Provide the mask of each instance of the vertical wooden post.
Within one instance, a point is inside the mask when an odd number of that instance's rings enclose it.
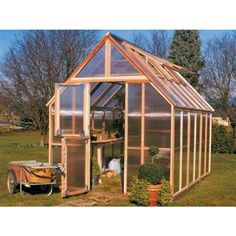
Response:
[[[128,83],[125,83],[125,128],[124,151],[124,193],[127,193],[127,178],[128,158]]]
[[[144,134],[145,136],[145,83],[142,83],[141,86],[141,165],[144,164],[144,150],[145,142],[144,138],[145,140]]]
[[[64,172],[61,176],[61,195],[62,197],[66,197],[67,187],[67,147],[66,140],[67,139],[63,138],[61,140],[61,160],[64,168]]]
[[[111,44],[110,40],[107,40],[105,43],[105,76],[109,77],[111,72]]]
[[[97,148],[97,159],[100,170],[101,172],[102,168],[102,145],[98,145]]]
[[[212,114],[210,114],[209,127],[209,159],[208,172],[212,171],[211,170],[211,152],[212,138]]]
[[[194,153],[193,168],[193,181],[195,181],[196,177],[196,150],[197,134],[197,113],[195,113],[194,116]]]
[[[175,151],[175,111],[173,105],[171,107],[171,129],[170,138],[171,144],[170,161],[170,181],[172,195],[174,192],[174,163],[175,155],[174,157]]]
[[[205,139],[204,154],[204,174],[206,174],[206,170],[207,158],[207,143],[208,129],[208,116],[206,113],[205,122],[205,127],[203,127],[205,130]]]
[[[52,118],[52,105],[49,105],[49,132],[48,136],[49,134],[48,143],[49,141],[48,146],[48,159],[49,163],[51,163],[52,165],[53,161],[53,152],[52,143],[53,139],[52,126],[52,122],[53,124],[52,120],[53,116]]]
[[[187,133],[187,165],[186,178],[187,186],[189,186],[189,176],[190,172],[189,174],[190,170],[190,143],[191,127],[191,114],[192,113],[188,112],[188,118]]]
[[[84,103],[83,120],[83,127],[85,136],[90,136],[90,85],[89,83],[85,83],[84,92],[83,97],[84,95]],[[90,190],[90,166],[91,152],[90,154],[91,143],[90,138],[85,141],[85,183],[87,187],[88,190]]]
[[[202,152],[202,125],[203,115],[201,112],[200,117],[200,130],[198,131],[199,133],[199,167],[198,174],[198,178],[200,178],[201,174],[201,158],[202,154],[201,156]]]
[[[56,97],[55,102],[55,113],[54,117],[55,119],[54,126],[55,124],[54,130],[54,134],[56,137],[59,129],[60,131],[60,89],[57,83],[55,85],[55,93]]]
[[[182,188],[182,166],[183,150],[183,110],[181,110],[180,115],[180,156],[179,171],[179,192]]]

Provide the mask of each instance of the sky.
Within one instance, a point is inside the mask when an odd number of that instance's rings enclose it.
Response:
[[[17,36],[19,36],[19,35],[21,31],[19,30],[0,30],[0,58],[2,58],[3,57],[5,53],[12,44]],[[99,37],[103,37],[106,33],[106,32],[110,32],[125,39],[132,42],[132,38],[134,33],[141,33],[143,34],[148,38],[150,34],[150,30],[111,30],[107,29],[109,30],[99,30],[98,33]],[[200,30],[200,35],[202,42],[203,48],[207,40],[214,38],[215,36],[219,36],[227,32],[228,33],[232,33],[235,31],[231,30]],[[172,34],[173,36],[174,30],[168,30],[171,36]]]

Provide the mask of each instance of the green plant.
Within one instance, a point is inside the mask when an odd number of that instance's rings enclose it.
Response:
[[[92,160],[92,178],[94,179],[99,176],[100,176],[100,168],[98,164],[97,158],[94,156],[93,155],[91,162]]]
[[[150,194],[148,190],[148,185],[150,184],[147,180],[141,179],[140,180],[137,176],[133,176],[131,181],[129,189],[130,193],[129,195],[130,201],[135,203],[140,206],[146,206],[149,204],[149,200]]]
[[[234,142],[232,134],[225,126],[216,124],[213,124],[212,129],[212,152],[215,153],[233,153],[234,151]]]
[[[159,196],[158,201],[160,205],[164,206],[169,204],[172,200],[171,189],[170,182],[164,179],[162,179],[161,182],[161,188],[159,192]]]
[[[152,157],[159,153],[159,148],[156,146],[151,146],[148,151],[150,156]]]
[[[142,165],[138,170],[138,178],[140,179],[144,179],[151,183],[149,184],[155,185],[160,184],[162,178],[168,178],[168,173],[167,169],[164,169],[157,164],[156,163],[152,164],[153,163],[149,163]]]

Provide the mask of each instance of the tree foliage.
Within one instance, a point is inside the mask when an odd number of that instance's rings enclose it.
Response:
[[[156,31],[151,31],[150,35],[150,39],[148,38],[143,34],[142,33],[136,34],[133,35],[133,39],[132,40],[135,45],[148,51],[161,58],[167,58],[168,53],[170,44],[170,38],[167,32],[168,31],[160,30],[154,30]]]
[[[12,109],[15,109],[19,113],[25,114],[32,118],[35,124],[40,131],[42,136],[46,134],[48,130],[48,112],[45,106],[48,100],[50,99],[54,92],[54,84],[65,80],[84,58],[96,41],[96,31],[81,31],[65,30],[61,31],[49,30],[41,31],[24,31],[20,37],[14,42],[6,54],[1,65],[1,77],[0,82],[2,95],[10,99],[12,104]]]
[[[204,52],[205,62],[205,66],[202,72],[201,80],[203,93],[214,107],[218,114],[224,118],[228,118],[233,129],[235,131],[236,123],[236,63],[236,35],[225,34],[208,41]]]
[[[204,62],[202,57],[201,56],[201,43],[199,35],[199,32],[196,30],[176,30],[172,40],[172,43],[170,47],[169,58],[170,61],[180,66],[181,66],[188,70],[186,72],[182,72],[183,76],[187,79],[189,83],[197,89],[199,90],[199,85],[198,81],[200,73],[201,70],[204,65]]]

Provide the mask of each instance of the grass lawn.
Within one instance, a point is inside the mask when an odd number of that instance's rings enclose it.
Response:
[[[120,180],[119,176],[110,180],[104,180],[103,183],[95,187],[93,191],[86,195],[77,196],[65,199],[60,198],[60,193],[53,193],[49,198],[44,194],[31,194],[27,193],[23,197],[19,193],[15,194],[9,194],[6,185],[6,175],[9,161],[26,160],[32,160],[47,161],[48,155],[48,149],[32,145],[28,144],[37,144],[39,141],[39,133],[31,131],[24,132],[20,131],[15,133],[5,133],[0,134],[0,187],[0,206],[56,206],[60,205],[65,206],[76,206],[78,202],[85,201],[83,202],[89,201],[92,199],[101,199],[107,197],[106,201],[99,201],[94,205],[115,206],[134,206],[129,201],[129,199],[119,194],[120,190],[119,184]],[[221,206],[232,205],[236,206],[236,155],[222,155],[212,155],[212,173],[199,183],[194,186],[190,191],[171,204],[173,206]],[[117,193],[117,196],[109,198],[109,193]],[[108,192],[108,196],[104,196],[104,192]]]

